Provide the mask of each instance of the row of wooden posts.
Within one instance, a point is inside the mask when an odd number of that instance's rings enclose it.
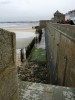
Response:
[[[39,34],[39,36],[34,38],[30,44],[26,47],[22,49],[21,49],[20,53],[21,57],[20,55],[21,59],[21,62],[23,62],[25,58],[26,60],[29,56],[31,52],[31,51],[35,45],[39,42],[40,43],[42,36],[42,29],[39,30],[39,28],[37,32],[36,30],[36,34]]]

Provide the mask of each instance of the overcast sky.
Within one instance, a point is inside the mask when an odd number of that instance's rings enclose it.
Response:
[[[0,21],[27,21],[46,19],[51,19],[53,17],[53,13],[57,10],[61,11],[60,12],[65,14],[66,13],[71,10],[74,10],[75,8],[75,0],[0,0]]]

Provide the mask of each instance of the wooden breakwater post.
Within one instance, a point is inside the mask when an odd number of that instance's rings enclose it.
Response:
[[[26,49],[26,58],[28,58],[31,52],[31,51],[33,48],[35,44],[35,38],[34,38],[31,43],[30,43]]]
[[[20,51],[21,58],[21,62],[23,62],[25,58],[25,48],[22,48]]]
[[[34,37],[30,44],[26,47],[21,49],[20,52],[21,58],[21,62],[22,62],[29,57],[30,54],[32,49],[33,49],[33,48],[35,44],[35,39]]]

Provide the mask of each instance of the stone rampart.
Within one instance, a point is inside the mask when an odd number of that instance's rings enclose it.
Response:
[[[46,46],[47,56],[49,69],[50,77],[50,83],[61,85],[72,87],[75,87],[75,26],[68,25],[54,24],[53,24],[49,22],[47,23],[46,24]]]
[[[46,22],[49,22],[49,20],[40,20],[39,24],[41,28],[45,28],[46,26]]]
[[[18,90],[17,85],[18,87],[17,82],[17,75],[16,77],[17,73],[15,62],[16,60],[15,61],[16,55],[15,56],[16,46],[16,42],[15,33],[9,32],[5,30],[1,29],[0,30],[0,100],[18,100]]]

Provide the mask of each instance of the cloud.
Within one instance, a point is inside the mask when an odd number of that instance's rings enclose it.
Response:
[[[71,1],[73,0],[55,0],[57,1],[53,0],[0,0],[0,21],[9,20],[9,19],[12,20],[32,20],[36,19],[34,20],[47,19],[51,19],[49,18],[53,17],[53,12],[54,14],[56,10],[59,10],[60,12],[65,14],[66,13],[71,10],[75,9],[75,0]]]
[[[3,0],[5,1],[0,1],[0,4],[9,4],[11,2],[8,0]]]

